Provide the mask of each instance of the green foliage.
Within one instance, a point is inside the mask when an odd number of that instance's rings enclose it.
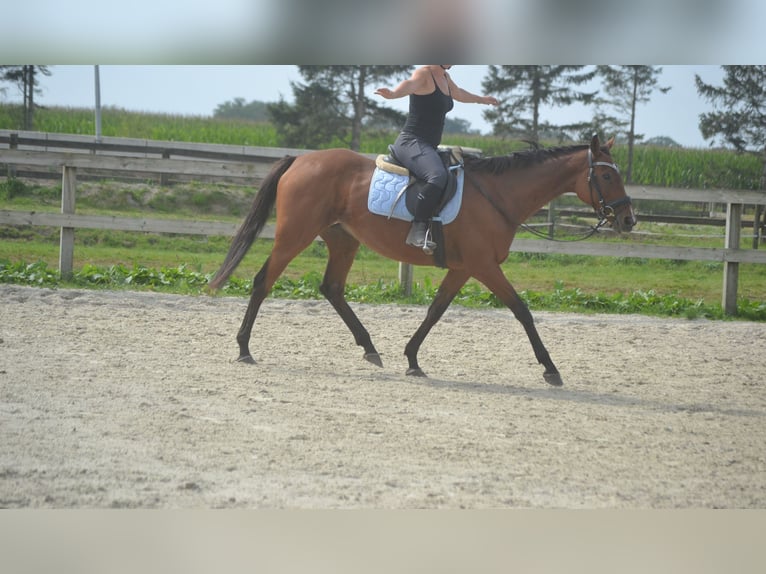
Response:
[[[284,146],[315,149],[325,147],[330,142],[339,141],[341,146],[360,151],[363,126],[366,121],[377,127],[402,124],[402,114],[364,95],[365,91],[369,86],[406,75],[412,66],[386,66],[344,65],[322,66],[297,66],[306,83],[292,83],[295,104],[289,104],[283,100],[268,106],[270,118],[274,123]]]
[[[50,76],[51,73],[47,65],[2,65],[0,68],[0,82],[9,82],[15,84],[18,88],[19,92],[23,95],[23,102],[19,109],[19,113],[16,118],[20,121],[20,128],[26,130],[31,130],[35,128],[35,112],[37,108],[35,101],[35,95],[41,93],[38,77],[40,75]]]
[[[632,179],[635,184],[663,187],[701,189],[738,189],[755,190],[760,189],[761,160],[756,156],[749,154],[741,154],[723,150],[673,148],[643,145],[634,147],[634,154]],[[620,166],[627,164],[627,148],[623,146],[615,146],[612,150],[612,156]]]
[[[26,185],[21,181],[13,177],[4,179],[6,180],[0,182],[0,198],[10,200],[17,196],[25,194],[26,189]]]
[[[560,311],[593,312],[627,314],[643,314],[663,316],[679,316],[689,318],[703,317],[713,319],[723,319],[723,313],[719,305],[707,305],[701,300],[692,300],[672,294],[659,295],[654,290],[644,291],[635,291],[627,295],[620,293],[610,295],[602,294],[588,294],[577,288],[566,288],[559,282],[552,293],[538,293],[524,290],[520,295],[532,308],[537,307]],[[752,320],[766,320],[766,305],[752,305],[749,301],[746,306],[748,310],[740,315]]]
[[[133,112],[113,107],[103,107],[102,112],[102,136],[174,141],[200,142],[270,147],[279,147],[275,127],[268,123],[195,116]],[[95,134],[95,118],[93,109],[75,108],[47,107],[37,109],[35,113],[35,129],[44,132],[90,135]],[[0,125],[5,129],[23,129],[19,122],[18,114],[14,106],[0,104]]]
[[[540,110],[543,105],[567,106],[577,102],[588,104],[594,101],[596,92],[577,91],[574,87],[590,80],[595,76],[596,69],[585,71],[586,66],[578,65],[534,66],[498,66],[490,65],[482,86],[485,92],[497,95],[500,102],[498,106],[485,112],[486,119],[492,123],[494,133],[500,135],[519,135],[539,142],[542,133],[551,131],[576,132],[582,128],[581,124],[558,126],[540,120]]]
[[[703,189],[737,189],[756,190],[761,188],[762,163],[760,158],[752,154],[743,154],[717,149],[694,149],[641,145],[635,147],[632,179],[638,185]],[[115,108],[104,108],[102,135],[137,138],[272,147],[281,147],[280,138],[275,127],[271,124],[235,120],[129,112]],[[51,107],[37,109],[35,121],[37,129],[44,132],[80,134],[93,134],[95,130],[93,110]],[[443,144],[481,149],[486,156],[503,155],[527,148],[528,144],[517,139],[457,133],[444,133]],[[370,128],[362,137],[360,151],[364,153],[385,153],[396,136],[396,132]],[[15,106],[0,104],[0,126],[10,129],[20,129]],[[627,146],[617,145],[612,150],[613,157],[620,166],[627,166]],[[345,146],[344,142],[338,139],[324,142],[320,147]]]
[[[310,84],[305,86],[297,85],[293,87],[295,105],[282,100],[275,104],[269,104],[269,114],[276,127],[282,145],[287,147],[315,149],[336,137],[345,138],[350,127],[347,121],[338,111],[342,104],[333,90],[321,85]]]
[[[700,116],[700,129],[706,139],[719,137],[725,142],[742,151],[750,149],[760,153],[766,144],[766,66],[723,66],[725,74],[724,85],[720,87],[706,84],[699,76],[695,76],[696,87],[699,94],[715,105],[715,110]]]
[[[46,263],[42,262],[27,264],[23,262],[12,263],[0,261],[0,283],[5,283],[35,286],[52,287],[58,286],[60,277],[59,272],[49,269]]]
[[[186,265],[153,269],[142,266],[113,265],[106,267],[86,265],[74,274],[70,281],[64,283],[56,271],[50,269],[44,262],[32,263],[0,261],[0,282],[41,287],[71,286],[89,288],[122,289],[145,289],[186,294],[203,294],[212,275],[188,269]],[[531,309],[543,309],[556,311],[631,314],[644,314],[673,317],[721,319],[725,316],[720,307],[670,294],[661,295],[653,291],[635,291],[629,294],[588,294],[577,288],[567,288],[559,281],[551,293],[523,291],[519,294]],[[349,285],[346,292],[348,300],[353,302],[379,304],[428,304],[435,296],[436,288],[430,281],[413,285],[413,294],[409,297],[404,296],[398,284],[381,280],[367,285]],[[319,289],[322,279],[321,273],[311,272],[298,279],[279,278],[270,295],[277,298],[302,299],[323,299]],[[495,308],[503,306],[494,295],[469,282],[453,300],[458,305],[475,308]],[[739,318],[756,321],[766,321],[766,302],[751,301],[743,298],[738,301]],[[233,278],[221,290],[229,295],[250,296],[251,281]]]
[[[257,101],[245,102],[244,98],[238,97],[231,101],[228,101],[218,105],[213,114],[214,118],[236,120],[245,120],[253,122],[269,122],[268,103]]]
[[[604,89],[608,97],[601,102],[612,108],[624,122],[623,126],[627,127],[627,136],[629,145],[627,162],[624,169],[624,180],[628,183],[633,183],[633,143],[642,138],[642,134],[636,134],[634,130],[636,110],[637,105],[649,101],[652,93],[657,90],[665,94],[671,87],[658,87],[658,78],[663,68],[657,66],[625,65],[600,65],[596,67],[599,74],[603,79]]]

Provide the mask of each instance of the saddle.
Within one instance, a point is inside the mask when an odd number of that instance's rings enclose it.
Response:
[[[368,206],[373,213],[383,214],[380,208],[384,205],[390,205],[389,218],[393,216],[400,219],[411,219],[416,207],[419,180],[412,175],[409,170],[398,161],[391,146],[389,146],[389,154],[376,156],[376,173],[383,172],[380,180],[373,176]],[[448,172],[448,181],[437,206],[429,221],[430,232],[437,245],[434,255],[436,266],[446,267],[446,254],[444,250],[444,242],[443,225],[453,221],[459,210],[462,197],[462,160],[463,156],[461,148],[440,147],[438,153]],[[395,197],[392,193],[387,200],[383,190],[396,190]],[[404,196],[404,206],[398,207],[403,194]],[[386,179],[393,178],[392,182]]]
[[[458,146],[439,146],[438,154],[448,172],[448,181],[439,203],[432,217],[439,215],[444,208],[455,195],[458,181],[455,168],[463,165],[463,150]],[[376,159],[376,166],[384,171],[409,177],[409,183],[402,192],[404,195],[407,208],[410,212],[414,212],[416,203],[417,189],[417,179],[409,171],[396,157],[393,149],[393,145],[389,145],[389,155],[379,155]]]

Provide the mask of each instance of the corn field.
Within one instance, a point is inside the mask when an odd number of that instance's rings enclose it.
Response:
[[[634,150],[633,169],[633,184],[678,188],[760,190],[763,157],[753,154],[740,154],[730,150],[674,148],[637,145]],[[276,129],[271,124],[234,120],[225,120],[202,116],[189,116],[135,112],[107,107],[102,110],[102,136],[271,147],[282,147]],[[93,109],[61,108],[40,108],[35,113],[36,131],[75,134],[95,134],[95,118]],[[442,143],[482,149],[486,155],[502,155],[528,147],[524,142],[487,136],[446,134]],[[383,153],[396,137],[396,133],[377,130],[364,133],[361,151],[365,153]],[[18,106],[0,105],[0,129],[17,129],[21,122],[21,111]],[[613,148],[613,156],[618,165],[627,166],[627,147],[618,145]],[[322,147],[346,147],[348,143],[335,139]]]

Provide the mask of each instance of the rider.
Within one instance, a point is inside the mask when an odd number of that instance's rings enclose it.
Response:
[[[498,100],[492,96],[479,96],[457,86],[447,73],[452,65],[426,65],[416,69],[409,79],[403,81],[392,90],[387,88],[378,88],[375,93],[387,99],[395,99],[409,95],[409,110],[406,122],[393,146],[394,156],[419,179],[423,181],[417,195],[417,205],[414,211],[414,222],[406,240],[406,244],[419,247],[430,254],[436,246],[431,240],[426,243],[428,222],[439,202],[448,180],[448,173],[437,152],[437,148],[441,141],[446,114],[453,108],[454,100],[464,103],[478,103],[498,106]]]

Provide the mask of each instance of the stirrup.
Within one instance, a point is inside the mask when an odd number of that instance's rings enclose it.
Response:
[[[423,252],[428,255],[432,255],[437,245],[432,239],[431,227],[428,224],[426,231],[423,242],[422,247]]]
[[[430,226],[425,222],[413,222],[412,226],[409,232],[405,244],[421,248],[427,255],[431,255],[436,247],[436,243],[432,241],[431,237]]]

